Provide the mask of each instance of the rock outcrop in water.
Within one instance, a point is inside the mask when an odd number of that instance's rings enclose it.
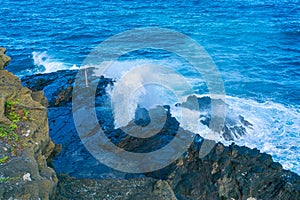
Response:
[[[23,87],[20,80],[15,76],[2,68],[11,60],[4,54],[5,50],[0,49],[0,80],[0,199],[49,199],[54,194],[57,183],[57,179],[55,171],[47,165],[47,160],[50,156],[55,146],[49,136],[46,104],[46,100],[42,91],[37,92],[33,92],[27,88]]]
[[[216,105],[219,104],[224,104],[224,107],[226,107],[227,113],[226,117],[224,121],[224,126],[220,132],[220,134],[225,140],[229,141],[233,141],[240,138],[242,136],[247,134],[247,129],[252,129],[252,125],[245,117],[241,115],[237,115],[230,113],[232,109],[225,103],[221,100],[215,99],[217,100],[214,100]],[[176,106],[178,106],[192,110],[199,110],[200,114],[199,113],[200,122],[208,127],[210,123],[211,119],[211,110],[212,100],[210,97],[206,96],[200,97],[200,98],[193,95],[189,96],[185,102],[177,104]],[[194,105],[200,105],[196,107],[198,108],[194,108]]]

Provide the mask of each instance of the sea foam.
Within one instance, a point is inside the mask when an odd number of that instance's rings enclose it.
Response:
[[[62,62],[48,54],[46,51],[42,52],[34,52],[36,51],[32,52],[33,64],[38,67],[37,72],[38,73],[47,73],[56,72],[56,71],[69,69],[71,68],[67,66],[64,62]],[[79,69],[74,67],[72,69]]]

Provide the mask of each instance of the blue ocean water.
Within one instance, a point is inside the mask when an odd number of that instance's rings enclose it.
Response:
[[[57,71],[61,69],[68,69],[75,65],[80,66],[83,61],[93,48],[103,41],[114,35],[133,28],[154,27],[160,27],[172,29],[187,35],[203,46],[210,55],[218,68],[223,79],[227,96],[227,102],[232,108],[234,113],[240,113],[247,117],[255,126],[254,131],[236,143],[258,148],[262,151],[269,153],[286,168],[300,174],[300,36],[300,2],[296,0],[222,0],[210,1],[206,0],[198,1],[151,1],[147,0],[121,1],[115,1],[91,0],[86,2],[77,0],[45,1],[29,0],[25,1],[11,0],[2,0],[0,10],[0,45],[8,49],[7,54],[13,58],[8,69],[21,77],[25,75]],[[184,68],[185,64],[171,57],[154,54],[148,55],[133,54],[119,65],[132,65],[138,62],[156,62],[161,61],[177,68]],[[200,94],[205,91],[199,81],[195,80]],[[193,80],[193,74],[184,74]]]

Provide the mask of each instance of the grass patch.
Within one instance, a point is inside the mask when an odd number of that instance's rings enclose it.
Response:
[[[0,164],[1,164],[5,163],[8,159],[8,156],[4,156],[6,157],[0,158]]]
[[[12,101],[13,100],[8,100],[5,104],[5,116],[12,122],[8,125],[1,125],[0,123],[0,139],[10,146],[10,156],[12,156],[16,154],[15,150],[20,148],[25,147],[24,143],[20,144],[19,139],[19,138],[21,134],[21,128],[22,123],[31,119],[30,114],[30,112],[26,109],[23,108],[26,107],[22,105],[20,100]],[[5,157],[0,159],[0,164],[4,163],[8,160],[9,156],[5,156]]]
[[[9,177],[0,177],[0,183],[6,183],[9,179]]]

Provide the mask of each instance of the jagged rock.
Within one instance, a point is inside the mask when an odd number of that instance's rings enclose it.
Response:
[[[265,153],[261,153],[256,149],[250,149],[246,147],[240,147],[234,144],[226,147],[220,143],[216,144],[213,150],[204,158],[199,158],[199,153],[198,149],[201,144],[194,143],[190,148],[187,155],[181,160],[174,164],[174,169],[166,178],[168,182],[174,191],[178,199],[197,199],[202,200],[212,199],[216,200],[231,199],[247,200],[248,198],[263,199],[287,199],[291,200],[300,198],[300,177],[296,174],[283,169],[279,163],[273,162],[271,156]]]
[[[128,180],[120,179],[104,179],[100,180],[86,179],[78,179],[70,177],[66,175],[59,175],[59,184],[55,198],[58,199],[170,199],[174,200],[178,199],[219,200],[247,200],[254,199],[258,200],[279,199],[277,200],[285,199],[290,200],[299,199],[300,195],[300,177],[293,173],[282,169],[281,165],[272,161],[272,157],[264,153],[260,153],[258,149],[251,149],[234,145],[226,147],[219,143],[215,145],[214,149],[204,158],[199,158],[199,153],[200,143],[195,142],[189,149],[187,154],[165,169],[146,174],[151,178],[132,178]],[[158,174],[164,179],[160,181]]]
[[[1,179],[0,184],[0,199],[49,199],[54,193],[57,183],[57,179],[55,171],[47,166],[47,159],[50,155],[55,145],[54,144],[49,137],[48,127],[47,110],[43,105],[45,104],[46,100],[42,95],[42,93],[34,93],[30,90],[22,86],[20,81],[17,77],[5,70],[0,70],[0,126],[5,127],[11,125],[12,121],[5,116],[6,108],[5,103],[10,100],[13,101],[19,101],[22,108],[28,110],[31,120],[16,122],[18,125],[18,138],[14,138],[16,145],[13,145],[2,137],[0,139],[0,149],[6,149],[6,151],[0,151],[0,158],[7,156],[7,161],[0,163],[0,175]]]
[[[164,199],[177,200],[171,188],[167,182],[153,179],[152,178],[134,179],[127,180],[115,179],[94,180],[90,179],[78,179],[70,177],[66,175],[60,174],[58,187],[55,199],[65,200],[70,199],[78,200],[85,199],[92,199],[121,200],[137,199],[154,200],[160,200]]]
[[[138,107],[135,112],[135,117],[134,121],[135,123],[136,124],[140,126],[146,126],[150,123],[151,119],[150,120],[149,112],[144,108],[142,108]]]
[[[223,128],[219,131],[219,133],[225,140],[229,141],[233,141],[247,134],[247,129],[252,129],[252,124],[244,117],[240,115],[235,115],[235,113],[227,113],[227,114],[224,120],[224,124]],[[194,110],[199,111],[199,115],[200,121],[203,125],[205,125],[209,127],[211,120],[211,109],[212,100],[211,98],[207,96],[199,97],[193,95],[188,97],[186,101],[181,103],[176,103],[177,108],[178,106],[190,109],[190,110]],[[221,100],[219,99],[214,99],[216,105],[219,104],[224,104],[225,107],[227,112],[229,112],[233,109],[230,109],[228,105]]]
[[[300,198],[300,177],[296,174],[283,169],[280,164],[273,161],[270,155],[264,153],[260,153],[258,149],[251,149],[247,147],[240,147],[234,144],[226,147],[220,143],[216,144],[209,154],[204,157],[200,156],[200,149],[202,148],[203,140],[200,136],[196,136],[195,141],[189,149],[187,154],[172,164],[163,169],[153,172],[147,173],[146,175],[153,178],[165,180],[168,182],[178,199],[192,199],[211,200],[234,199],[247,200],[248,198],[263,199],[296,199]],[[138,140],[132,137],[126,137],[120,143],[122,148],[130,151],[139,152],[143,152],[149,149],[151,145],[154,146],[161,141],[156,138],[157,143],[142,140]]]
[[[10,57],[5,55],[6,51],[6,50],[5,48],[1,48],[0,46],[0,70],[3,70],[5,66],[7,66],[9,63],[11,59]]]

